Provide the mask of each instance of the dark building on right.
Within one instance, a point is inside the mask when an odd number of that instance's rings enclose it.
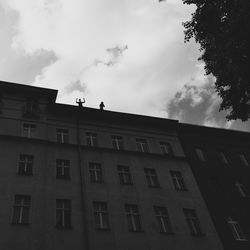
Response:
[[[192,125],[184,124],[179,124],[179,136],[187,158],[209,211],[219,236],[224,246],[224,250],[243,250],[250,249],[250,161],[250,133]]]

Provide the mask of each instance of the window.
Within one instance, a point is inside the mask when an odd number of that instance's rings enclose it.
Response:
[[[245,198],[247,197],[246,193],[244,189],[243,184],[242,184],[238,182],[237,183],[236,181],[235,186],[242,197]]]
[[[124,149],[123,144],[123,138],[120,136],[113,135],[111,138],[112,138],[112,142],[113,148],[118,150],[122,150]]]
[[[0,115],[2,113],[4,104],[3,105],[2,95],[0,93]]]
[[[93,202],[94,212],[95,224],[95,228],[98,229],[109,229],[109,221],[108,216],[107,203],[105,202]]]
[[[65,199],[56,199],[56,227],[62,229],[71,228],[71,200]]]
[[[38,111],[39,113],[39,105],[37,100],[36,99],[28,98],[26,101],[26,103],[24,107],[23,108],[23,116],[29,118],[38,118],[39,116]]]
[[[164,207],[154,206],[155,213],[156,217],[160,230],[160,232],[165,233],[173,233],[172,228],[168,214],[166,207]]]
[[[203,150],[199,148],[196,148],[195,150],[198,158],[199,160],[205,162],[206,160],[204,156]]]
[[[31,196],[27,195],[15,195],[14,202],[13,210],[12,223],[15,224],[29,224],[29,220],[31,203]]]
[[[166,142],[160,142],[160,146],[162,154],[167,155],[171,155],[173,154],[172,149],[170,143]]]
[[[249,163],[245,155],[244,154],[240,154],[239,156],[241,160],[243,165],[245,166],[249,166]]]
[[[134,232],[138,231],[142,231],[141,221],[137,205],[130,204],[126,204],[125,207],[126,214],[128,222],[129,231],[133,231]]]
[[[192,235],[198,236],[202,235],[202,233],[198,217],[197,218],[196,211],[193,209],[183,209],[184,214],[186,218],[187,223],[189,227],[190,231]]]
[[[130,170],[128,166],[124,166],[118,165],[120,166],[117,166],[120,182],[120,184],[128,185],[132,185],[132,180]]]
[[[222,163],[227,164],[228,164],[228,160],[226,156],[223,152],[220,152],[220,155]]]
[[[21,154],[19,159],[18,170],[18,174],[21,175],[32,175],[33,165],[33,159],[34,159],[33,155],[29,155]]]
[[[158,187],[160,186],[158,180],[157,175],[155,169],[145,168],[144,170],[147,181],[149,187]]]
[[[70,179],[70,161],[68,160],[61,159],[57,159],[56,162],[56,178],[59,179]]]
[[[23,126],[23,136],[26,137],[30,138],[34,137],[36,128],[36,126],[37,125],[33,124],[24,123]]]
[[[181,191],[186,191],[187,189],[185,185],[184,180],[182,176],[181,172],[177,171],[170,171],[170,172],[174,186],[176,190]]]
[[[62,143],[68,143],[69,141],[69,131],[66,129],[58,129],[60,128],[56,129],[57,138],[57,142]]]
[[[245,241],[247,240],[246,237],[243,232],[238,222],[231,217],[228,217],[227,220],[227,222],[235,239],[235,240],[239,240],[240,242],[240,240]]]
[[[97,134],[95,133],[86,133],[87,145],[87,146],[96,147],[98,146]]]
[[[147,141],[144,139],[138,139],[137,137],[136,141],[137,147],[139,152],[147,152],[145,153],[149,152],[149,149]]]
[[[103,182],[103,178],[101,165],[100,163],[96,163],[90,162],[89,165],[90,181],[93,182]]]

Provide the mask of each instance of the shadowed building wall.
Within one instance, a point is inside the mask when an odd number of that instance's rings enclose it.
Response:
[[[221,239],[226,250],[237,249],[237,250],[250,249],[249,239],[250,233],[250,187],[249,183],[250,177],[250,133],[230,130],[212,128],[185,124],[179,124],[179,131],[180,139],[189,162],[202,194],[205,200],[215,225],[217,231]]]

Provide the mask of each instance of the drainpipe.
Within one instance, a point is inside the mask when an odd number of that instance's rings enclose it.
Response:
[[[86,202],[85,198],[86,192],[86,185],[84,176],[84,172],[82,168],[83,164],[82,163],[81,141],[80,136],[80,114],[81,108],[79,105],[77,112],[76,117],[77,115],[76,126],[77,136],[77,140],[78,160],[78,164],[80,180],[80,190],[81,194],[82,212],[82,220],[84,232],[84,238],[83,236],[85,248],[87,250],[91,249],[90,248],[89,239],[88,224],[86,211],[87,211],[86,207]]]

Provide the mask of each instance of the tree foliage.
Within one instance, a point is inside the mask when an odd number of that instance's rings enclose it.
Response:
[[[250,0],[182,0],[186,4],[194,4],[198,7],[193,14],[191,20],[184,23],[185,31],[185,41],[189,41],[193,37],[200,45],[203,53],[200,59],[204,61],[206,74],[213,74],[216,78],[215,86],[218,93],[222,99],[220,110],[225,110],[229,111],[227,118],[229,120],[240,119],[244,121],[250,118]]]

